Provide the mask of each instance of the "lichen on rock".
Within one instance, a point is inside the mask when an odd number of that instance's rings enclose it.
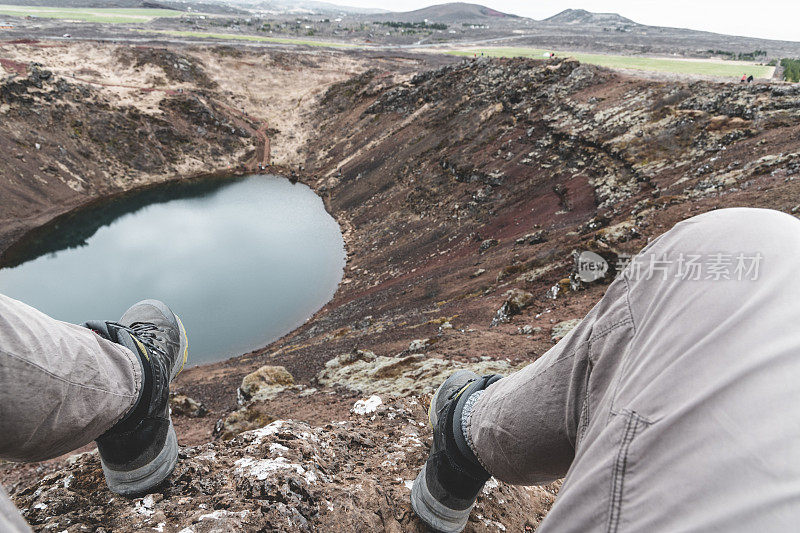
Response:
[[[241,404],[247,401],[269,400],[274,399],[277,394],[296,385],[293,376],[282,366],[265,365],[244,377],[238,391]]]
[[[208,410],[204,404],[195,400],[192,398],[182,394],[174,394],[170,396],[170,408],[173,415],[196,418],[205,416],[208,412]]]
[[[558,342],[563,338],[573,329],[581,322],[581,319],[572,319],[570,320],[563,321],[554,325],[551,331],[551,337],[554,342]]]
[[[225,417],[218,420],[214,428],[213,434],[224,440],[228,440],[241,433],[247,431],[263,426],[277,419],[266,408],[263,402],[258,401],[254,402],[250,402]]]
[[[364,394],[375,394],[383,396],[396,397],[425,394],[432,394],[439,385],[454,371],[464,368],[480,374],[508,374],[516,368],[506,361],[487,360],[474,363],[464,363],[418,354],[399,357],[376,356],[373,352],[360,351],[356,354],[343,354],[327,362],[324,369],[318,373],[317,380],[321,385],[331,387],[341,387]]]
[[[511,289],[504,294],[505,301],[498,310],[490,325],[493,326],[509,321],[510,317],[520,313],[522,309],[528,306],[533,299],[533,295],[526,291],[519,289]]]

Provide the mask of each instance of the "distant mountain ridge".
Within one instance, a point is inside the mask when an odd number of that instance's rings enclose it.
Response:
[[[636,24],[635,22],[616,13],[597,13],[591,12],[581,9],[567,9],[555,15],[545,19],[542,22],[553,24],[575,25],[580,24]]]
[[[422,22],[426,20],[433,22],[450,23],[475,22],[484,22],[489,20],[506,19],[519,19],[519,16],[498,11],[483,5],[459,2],[434,5],[409,12],[395,12],[387,13],[383,20],[391,20],[407,22]]]

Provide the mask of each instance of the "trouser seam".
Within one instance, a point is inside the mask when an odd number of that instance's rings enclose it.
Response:
[[[631,445],[640,428],[652,424],[647,419],[632,411],[627,411],[624,415],[628,417],[612,470],[611,483],[611,488],[608,514],[607,533],[618,533],[621,518],[622,504],[625,476],[628,471],[628,456]]]
[[[627,325],[633,325],[633,321],[631,317],[627,317],[609,325],[604,329],[599,331],[591,336],[588,341],[590,343],[603,337],[607,335],[620,327]]]
[[[625,284],[625,299],[626,305],[631,323],[635,333],[636,326],[634,317],[632,307],[630,300],[630,284],[628,278],[624,275],[621,277]]]
[[[579,421],[579,425],[576,436],[575,448],[577,449],[589,424],[590,417],[589,394],[589,384],[592,368],[592,362],[589,358],[584,387],[585,391]]]
[[[584,407],[581,413],[583,415],[585,409],[586,418],[585,423],[582,427],[582,432],[589,424],[589,418],[591,413],[589,411],[589,383],[592,367],[595,363],[595,359],[593,349],[593,344],[617,330],[623,327],[628,326],[633,327],[633,321],[631,317],[626,317],[610,325],[601,331],[589,338],[587,342],[587,349],[588,353],[587,358],[589,367],[587,373],[585,384],[586,391],[584,401]],[[612,381],[611,385],[616,389],[619,384]],[[606,423],[610,422],[611,413],[610,411]],[[624,362],[625,358],[623,353],[622,361]]]
[[[624,374],[630,359],[630,350],[626,348],[621,356],[618,366],[615,373],[613,388],[613,393],[611,399],[611,409],[609,410],[607,422],[610,422],[618,393],[622,382],[622,378]],[[629,317],[629,323],[632,329],[632,335],[636,336],[636,323],[633,314],[630,298],[630,286],[629,281],[625,274],[620,276],[625,285],[625,301]]]

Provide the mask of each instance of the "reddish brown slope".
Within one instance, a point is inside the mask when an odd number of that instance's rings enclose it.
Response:
[[[595,248],[612,252],[636,251],[651,237],[683,218],[711,208],[733,205],[756,205],[789,210],[800,202],[794,175],[798,171],[800,144],[800,91],[785,85],[670,84],[630,78],[570,61],[548,63],[525,60],[473,61],[423,74],[395,86],[373,71],[332,88],[322,101],[320,133],[309,145],[309,178],[345,228],[350,254],[345,280],[335,298],[308,325],[260,353],[219,365],[233,371],[232,383],[251,368],[266,361],[281,361],[299,378],[310,379],[329,358],[359,346],[387,355],[402,352],[413,338],[439,336],[434,354],[463,358],[484,356],[528,359],[539,355],[551,345],[549,330],[553,322],[581,316],[602,293],[602,287],[571,293],[554,301],[544,297],[547,290],[569,274],[572,249]],[[488,327],[505,291],[515,286],[532,291],[537,302],[510,326]],[[515,243],[517,238],[541,228],[548,232],[549,241],[533,245]],[[522,323],[544,328],[534,339],[511,335]],[[439,335],[439,323],[449,317],[455,328]],[[481,252],[481,243],[494,238],[499,243]],[[552,268],[538,279],[535,274],[542,267]],[[479,277],[471,277],[479,268],[487,271]]]

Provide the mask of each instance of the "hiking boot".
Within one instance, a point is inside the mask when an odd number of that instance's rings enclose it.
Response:
[[[108,486],[115,493],[128,496],[145,493],[161,484],[172,472],[177,462],[178,446],[169,408],[169,385],[186,363],[188,352],[188,342],[185,330],[179,318],[162,302],[155,300],[144,300],[134,305],[126,311],[118,322],[89,321],[83,324],[106,339],[124,346],[138,356],[142,367],[143,383],[138,402],[126,416],[96,440],[102,466]]]
[[[479,376],[471,371],[459,370],[442,383],[432,398],[428,414],[434,437],[428,460],[413,483],[411,495],[412,508],[422,521],[435,530],[447,533],[457,533],[464,529],[479,492],[490,475],[479,462],[469,445],[462,431],[462,414],[469,398],[502,377],[498,375]],[[477,400],[473,397],[470,407]]]

